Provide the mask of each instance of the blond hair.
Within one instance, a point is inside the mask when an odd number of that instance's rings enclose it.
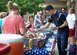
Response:
[[[69,11],[70,9],[72,13],[75,13],[74,8],[69,8]]]
[[[19,10],[17,4],[12,2],[13,1],[9,1],[7,5],[9,11],[10,10],[15,10],[13,11],[18,10]]]
[[[7,15],[7,13],[5,12],[1,12],[0,14],[0,18],[5,18]]]
[[[34,20],[34,16],[32,15],[29,16],[29,22],[31,18]]]

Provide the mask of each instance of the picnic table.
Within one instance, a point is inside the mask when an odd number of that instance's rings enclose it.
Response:
[[[43,33],[45,37],[43,38],[42,39],[41,44],[41,48],[39,50],[38,46],[37,42],[38,43],[37,39],[38,41],[38,38],[25,38],[24,41],[25,45],[27,45],[28,47],[29,43],[28,45],[29,39],[33,39],[33,44],[32,49],[26,50],[25,48],[24,51],[24,55],[48,55],[50,51],[51,53],[53,50],[54,45],[56,38],[57,34],[57,30],[53,30],[49,28],[43,30],[37,33],[40,33],[38,34]],[[39,36],[41,35],[36,35]]]

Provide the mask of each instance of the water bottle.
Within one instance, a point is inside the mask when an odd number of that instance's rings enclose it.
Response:
[[[32,49],[32,39],[29,39],[29,49]]]

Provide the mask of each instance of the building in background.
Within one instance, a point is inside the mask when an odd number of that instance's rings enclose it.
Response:
[[[55,9],[60,9],[66,7],[67,3],[67,1],[65,0],[44,0],[44,3],[40,4],[40,6],[45,7],[48,5],[52,5]]]
[[[44,2],[39,5],[39,7],[43,7],[44,8],[48,5],[52,5],[55,9],[60,10],[63,8],[67,8],[68,9],[70,7],[74,8],[74,9],[77,16],[77,5],[76,7],[77,3],[77,0],[44,0]],[[77,23],[76,25],[76,32],[77,32]],[[28,20],[28,18],[27,16],[25,20]],[[43,10],[44,15],[45,13],[45,11]],[[25,15],[28,16],[30,14]],[[76,37],[77,37],[77,33],[76,33]]]
[[[44,0],[44,3],[43,3],[38,6],[42,6],[44,8],[48,5],[52,5],[55,9],[60,10],[63,8],[67,8],[68,9],[70,7],[74,8],[76,14],[77,16],[77,0]],[[77,23],[76,25],[76,33],[77,31]],[[77,37],[77,32],[75,36]]]

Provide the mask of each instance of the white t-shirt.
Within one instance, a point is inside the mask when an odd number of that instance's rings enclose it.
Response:
[[[67,19],[68,24],[69,28],[70,29],[74,29],[75,19],[76,21],[76,15],[74,14],[68,14],[66,19]]]

